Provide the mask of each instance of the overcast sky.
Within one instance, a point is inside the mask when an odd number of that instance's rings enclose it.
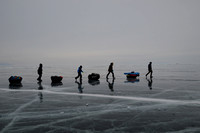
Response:
[[[151,61],[158,63],[200,63],[200,0],[0,0],[0,64],[6,63],[11,64],[37,64],[41,62],[49,64],[54,63],[60,64],[64,63],[68,64],[73,63],[105,63],[109,64],[112,61],[125,63],[129,62],[142,63],[147,63]]]

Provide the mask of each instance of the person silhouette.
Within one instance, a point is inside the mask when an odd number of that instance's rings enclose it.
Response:
[[[150,78],[154,77],[152,75],[153,71],[152,70],[152,62],[149,62],[148,67],[148,74],[147,72],[146,77],[150,72]]]
[[[108,73],[106,77],[108,79],[109,74],[112,73],[112,76],[114,80],[115,78],[113,70],[113,63],[114,62],[110,63],[108,70]]]
[[[110,83],[108,79],[106,80],[108,84],[109,89],[113,92],[115,90],[113,89],[114,83],[114,79],[115,81],[114,77],[111,84],[111,81]]]
[[[76,81],[80,76],[80,80],[82,80],[82,74],[80,73],[84,72],[82,70],[82,66],[81,64],[77,71],[78,75],[79,76],[75,77]]]
[[[37,79],[40,83],[42,81],[41,76],[42,78],[43,66],[40,62],[39,67],[37,71],[39,76]]]

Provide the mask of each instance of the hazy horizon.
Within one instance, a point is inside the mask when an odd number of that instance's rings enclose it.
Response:
[[[41,62],[44,64],[108,64],[112,62],[124,64],[128,63],[135,64],[146,64],[150,61],[157,63],[172,63],[199,64],[200,52],[199,53],[200,45],[199,46],[200,38],[200,18],[199,14],[200,10],[200,1],[196,0],[161,0],[84,0],[42,0],[28,0],[30,1],[23,0],[13,1],[1,0],[0,3],[0,47],[0,64],[37,64]]]

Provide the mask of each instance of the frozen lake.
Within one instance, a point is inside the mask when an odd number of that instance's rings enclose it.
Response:
[[[74,77],[77,76],[76,68],[69,67],[54,67],[44,66],[43,83],[37,83],[37,67],[25,67],[1,66],[0,71],[0,133],[18,133],[33,132],[42,133],[46,132],[51,133],[60,132],[74,133],[78,132],[82,133],[86,132],[91,133],[95,132],[100,133],[105,132],[109,133],[143,132],[153,133],[158,132],[168,132],[172,133],[177,132],[199,132],[200,130],[200,101],[200,65],[183,65],[177,64],[175,65],[161,65],[153,66],[154,71],[152,80],[143,76],[147,73],[146,66],[135,66],[133,70],[141,73],[140,77],[136,80],[127,80],[124,74],[122,73],[132,71],[131,67],[125,66],[114,67],[116,79],[112,79],[106,80],[107,66],[95,66],[91,67],[83,66],[83,79],[82,83],[75,81]],[[8,78],[12,75],[18,75],[23,77],[22,86],[18,87],[9,86]],[[88,82],[87,75],[93,72],[99,73],[101,76],[99,82],[92,83]],[[49,76],[60,75],[64,77],[61,85],[52,85]]]

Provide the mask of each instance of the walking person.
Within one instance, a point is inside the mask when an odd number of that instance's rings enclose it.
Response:
[[[109,74],[112,73],[112,76],[114,80],[115,78],[113,70],[113,63],[114,62],[110,63],[108,70],[108,73],[106,77],[108,79]]]
[[[37,71],[39,76],[37,79],[40,83],[42,81],[41,76],[42,78],[43,66],[40,62],[39,67]]]
[[[82,74],[80,73],[84,72],[82,70],[82,66],[81,64],[77,71],[78,72],[78,76],[74,78],[77,80],[80,76],[80,80],[82,80]]]
[[[150,78],[154,77],[152,75],[153,71],[152,70],[152,62],[149,62],[148,67],[148,74],[147,72],[146,77],[150,72]]]

